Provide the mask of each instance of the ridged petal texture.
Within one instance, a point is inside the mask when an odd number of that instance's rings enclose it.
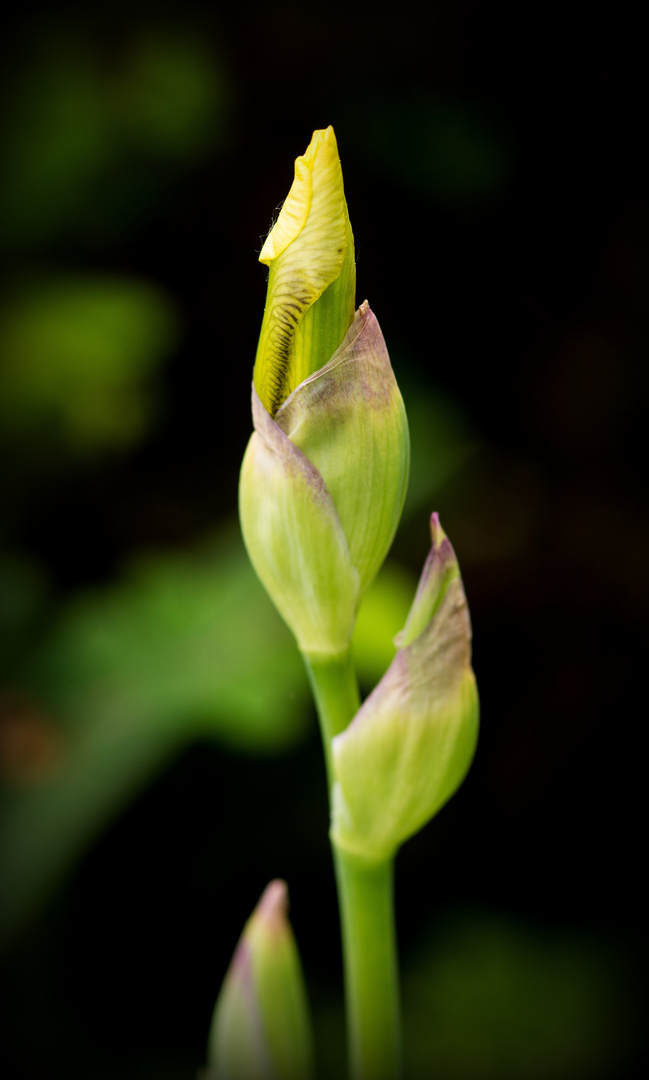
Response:
[[[303,380],[327,362],[342,340],[353,317],[355,302],[355,268],[353,239],[345,200],[342,173],[334,131],[331,126],[315,132],[305,155],[296,159],[294,181],[277,220],[262,248],[259,260],[269,265],[268,291],[254,371],[254,383],[260,399],[270,414],[274,415],[281,404]]]
[[[467,603],[454,552],[437,519],[433,514],[431,525],[433,543],[407,623],[397,641],[403,643],[388,671],[346,730],[333,740],[334,783],[332,836],[336,844],[371,861],[390,857],[403,842],[429,821],[460,785],[470,765],[475,749],[478,727],[478,696],[471,664],[471,629]]]

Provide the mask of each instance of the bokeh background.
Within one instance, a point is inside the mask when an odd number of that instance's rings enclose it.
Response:
[[[54,1080],[184,1080],[201,1065],[213,1002],[243,923],[271,877],[285,877],[314,1010],[322,1080],[344,1074],[337,914],[328,850],[324,775],[314,713],[293,644],[256,581],[243,552],[236,517],[238,467],[250,432],[249,387],[266,286],[256,255],[314,128],[335,124],[358,255],[358,300],[368,297],[384,331],[411,421],[413,464],[409,498],[392,556],[361,614],[355,650],[365,691],[386,667],[429,544],[427,517],[436,508],[460,558],[472,613],[483,730],[475,765],[460,794],[399,854],[397,888],[409,1080],[625,1080],[641,1073],[645,970],[642,830],[649,516],[641,470],[645,438],[649,206],[643,161],[645,86],[638,31],[621,12],[549,4],[535,9],[458,2],[303,5],[295,3],[29,4],[6,25],[0,47],[0,240],[3,264],[0,309],[0,672],[2,1076]]]

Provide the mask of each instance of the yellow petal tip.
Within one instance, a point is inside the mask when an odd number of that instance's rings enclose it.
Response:
[[[267,265],[281,254],[295,239],[304,228],[311,206],[313,191],[313,175],[315,162],[319,149],[326,148],[329,156],[326,162],[326,168],[336,167],[338,162],[337,143],[332,125],[326,128],[314,131],[311,141],[304,154],[295,159],[294,180],[276,221],[265,241],[259,256],[259,261]]]

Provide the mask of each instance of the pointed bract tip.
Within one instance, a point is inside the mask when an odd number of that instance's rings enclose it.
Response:
[[[402,649],[413,643],[426,627],[441,604],[451,582],[460,576],[460,570],[452,544],[441,526],[438,512],[432,512],[430,523],[432,544],[418,586],[416,594],[404,627],[393,639],[396,647]]]
[[[245,926],[216,1003],[208,1042],[208,1063],[217,1080],[309,1080],[313,1077],[313,1055],[310,1019],[299,955],[288,919],[288,890],[285,881],[275,879],[267,886]]]
[[[441,525],[438,512],[432,512],[430,520],[430,526],[432,546],[432,550],[431,554],[433,558],[441,559],[446,562],[455,560],[455,554],[451,543]]]
[[[253,914],[253,918],[257,917],[265,926],[270,933],[278,933],[285,932],[288,926],[288,912],[289,908],[288,889],[286,882],[280,879],[272,880],[264,891]]]

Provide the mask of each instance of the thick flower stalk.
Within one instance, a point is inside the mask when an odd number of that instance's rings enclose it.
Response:
[[[295,163],[295,180],[276,223],[262,249],[260,260],[269,264],[268,292],[253,380],[253,433],[241,467],[240,512],[244,540],[257,573],[306,656],[322,659],[347,652],[359,601],[386,556],[399,520],[407,487],[409,444],[406,414],[378,323],[366,302],[354,313],[355,272],[353,243],[334,132],[332,128],[315,132],[306,154]]]
[[[216,1004],[209,1037],[207,1080],[309,1080],[313,1075],[313,1052],[310,1020],[299,956],[287,915],[288,895],[284,881],[276,880],[269,884],[245,927],[236,949]]]

